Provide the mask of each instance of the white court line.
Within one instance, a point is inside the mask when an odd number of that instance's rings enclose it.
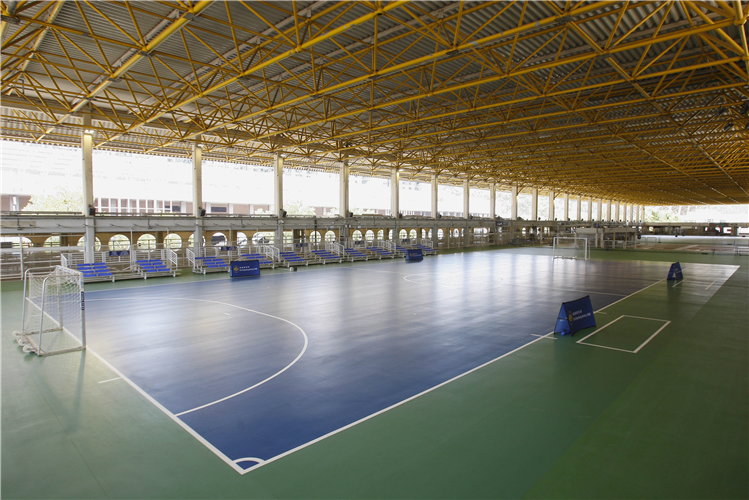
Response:
[[[176,414],[177,417],[217,404],[247,392],[269,381],[283,373],[296,363],[303,355],[307,349],[309,341],[307,334],[303,329],[291,321],[269,314],[222,302],[203,299],[181,298],[170,298],[166,297],[158,298],[134,298],[103,299],[92,299],[92,301],[121,300],[184,300],[202,302],[214,303],[228,306],[280,320],[289,324],[295,327],[302,333],[304,340],[304,345],[301,351],[294,360],[281,370],[252,386],[227,396],[197,407]]]
[[[170,418],[221,459],[240,474],[244,474],[244,469],[232,461],[229,457],[224,454],[189,426],[163,406],[131,380],[92,349],[87,346],[87,351],[95,356],[112,371],[117,374],[145,398]]]
[[[677,283],[676,283],[672,286],[675,287],[681,284],[685,281],[686,281],[687,278],[683,278],[682,280]]]
[[[714,284],[718,281],[716,280],[715,280],[711,283],[704,289],[707,290]]]
[[[122,379],[122,377],[118,377],[114,378],[98,382],[100,384]]]
[[[557,338],[553,336],[549,337],[548,334],[544,335],[535,334],[531,334],[529,335],[543,338],[546,338],[554,340],[557,340]]]
[[[550,335],[554,335],[552,331],[513,350],[453,378],[393,405],[308,442],[247,469],[242,469],[219,450],[145,392],[100,356],[90,349],[89,350],[111,369],[118,374],[154,405],[166,414],[240,474],[243,475],[258,468],[282,458],[368,420],[415,399],[493,363],[534,343]],[[598,313],[665,280],[665,278],[653,283],[594,312]],[[179,284],[185,284],[200,283],[204,281],[220,281],[218,280],[205,280],[153,286],[169,286]],[[368,269],[347,267],[337,269],[346,270],[350,269],[359,270],[366,270]],[[374,271],[378,273],[387,271]],[[99,291],[112,291],[112,289]],[[91,299],[95,301],[104,299]],[[147,288],[145,287],[132,287],[136,288]],[[277,274],[287,276],[287,274]]]
[[[575,343],[586,345],[620,351],[635,354],[651,341],[651,340],[667,326],[671,323],[671,321],[654,318],[650,318],[628,315],[622,315],[579,340]],[[662,326],[635,350],[634,351],[617,348],[584,342],[585,340],[606,328],[624,317],[628,317],[652,321],[664,322],[663,326]]]

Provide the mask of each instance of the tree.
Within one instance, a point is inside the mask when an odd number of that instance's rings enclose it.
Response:
[[[81,193],[70,191],[66,189],[62,189],[53,195],[33,195],[28,203],[21,211],[34,212],[80,212],[83,204],[83,197]]]

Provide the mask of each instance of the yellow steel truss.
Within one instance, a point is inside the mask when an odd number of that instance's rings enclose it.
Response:
[[[687,1],[679,2],[410,2],[406,1],[322,2],[177,1],[143,2],[2,1],[2,97],[4,138],[61,144],[78,144],[85,114],[91,115],[96,147],[155,154],[188,156],[194,140],[204,144],[206,157],[241,162],[267,163],[275,152],[284,151],[290,167],[334,169],[347,157],[352,172],[384,176],[397,167],[409,178],[425,180],[436,173],[446,182],[513,184],[644,204],[749,203],[749,55],[746,32],[748,1]]]

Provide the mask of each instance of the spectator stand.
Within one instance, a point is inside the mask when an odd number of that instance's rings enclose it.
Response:
[[[405,252],[398,249],[398,245],[393,241],[385,240],[378,242],[378,247],[382,248],[393,255],[393,257],[401,257],[405,256]]]
[[[369,260],[369,256],[366,250],[366,242],[361,239],[345,238],[342,245],[343,249],[343,254],[347,260],[352,262],[357,261],[364,261]]]
[[[325,264],[333,262],[334,263],[341,263],[346,258],[343,245],[335,242],[325,242],[325,249],[317,249],[310,252],[315,258],[319,260],[319,263]]]
[[[94,261],[86,264],[83,249],[79,251],[65,254],[61,254],[61,266],[80,271],[83,275],[84,282],[112,281],[138,278],[142,277],[135,267],[132,248],[127,250],[117,249],[111,249],[107,246],[103,246],[100,250],[93,253]]]
[[[144,279],[151,277],[168,276],[176,277],[178,266],[178,255],[172,250],[167,248],[157,249],[140,249],[133,245],[130,252],[133,262],[132,269]]]
[[[276,249],[267,245],[248,245],[244,247],[239,247],[239,258],[235,260],[258,260],[261,268],[275,268],[276,262],[274,259],[273,253],[270,249]]]
[[[221,256],[219,247],[204,247],[202,248],[188,248],[186,252],[188,260],[192,267],[192,272],[198,274],[204,274],[218,272],[229,272],[229,261],[224,259],[231,254],[231,250],[225,250]]]

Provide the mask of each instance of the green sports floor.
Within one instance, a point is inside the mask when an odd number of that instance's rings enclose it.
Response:
[[[644,290],[596,315],[599,326],[626,315],[617,325],[646,329],[637,318],[663,318],[673,322],[636,355],[578,345],[584,335],[540,340],[433,391],[249,473],[239,475],[128,384],[98,383],[117,376],[96,356],[77,352],[44,358],[23,354],[11,336],[21,322],[21,287],[16,283],[2,284],[2,498],[616,498],[691,499],[749,498],[749,257],[638,251],[593,252],[592,259],[653,261],[740,266],[718,290],[706,297],[680,295],[665,282]],[[606,344],[615,324],[585,342]],[[144,286],[144,282],[117,282],[116,287]],[[176,280],[217,279],[188,274]],[[507,249],[499,252],[539,252],[543,249]],[[85,289],[105,289],[112,284],[96,284]]]

